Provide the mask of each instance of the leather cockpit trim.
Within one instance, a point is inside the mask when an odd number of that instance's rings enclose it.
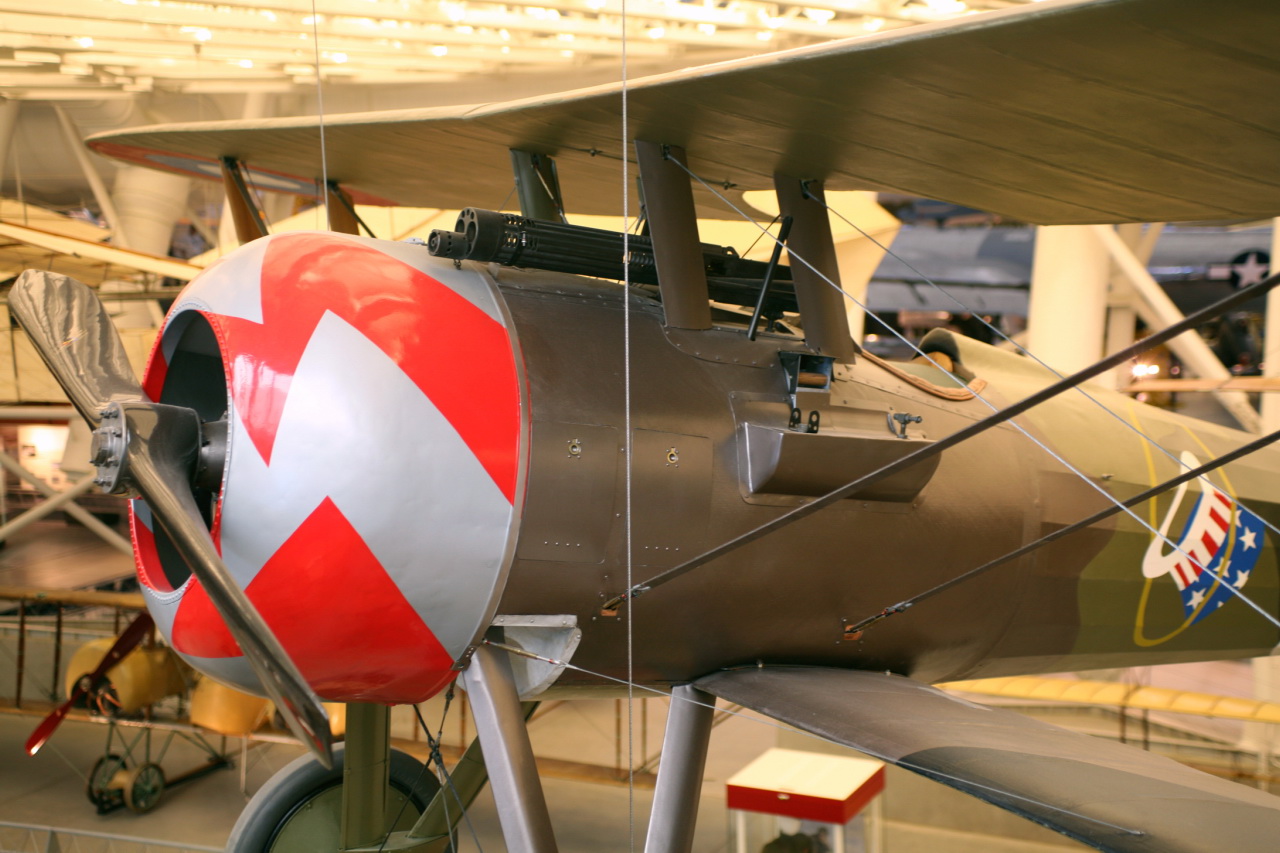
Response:
[[[933,396],[952,401],[960,402],[974,399],[988,384],[984,379],[976,378],[962,388],[948,388],[940,386],[902,370],[891,363],[864,350],[860,355],[894,375],[896,377]]]

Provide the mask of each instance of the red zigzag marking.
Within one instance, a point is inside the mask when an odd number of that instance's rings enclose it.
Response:
[[[343,514],[329,498],[325,500],[260,570],[245,591],[315,691],[324,699],[397,703],[425,701],[453,677],[451,657],[416,613]],[[219,658],[240,656],[240,650],[201,585],[192,583],[176,612],[172,638],[176,650],[198,657]]]
[[[399,365],[458,432],[510,503],[514,501],[520,420],[519,389],[511,343],[505,327],[439,281],[368,245],[320,234],[299,234],[274,237],[266,252],[261,275],[262,324],[228,316],[216,318],[225,330],[232,357],[232,396],[252,441],[268,464],[292,377],[316,326],[326,311],[331,311],[357,329]]]

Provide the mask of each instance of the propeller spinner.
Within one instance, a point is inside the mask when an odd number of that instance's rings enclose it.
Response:
[[[192,493],[193,478],[209,464],[200,464],[201,450],[206,444],[202,422],[194,409],[148,402],[132,371],[124,347],[104,307],[90,288],[66,276],[31,269],[21,275],[9,294],[9,307],[72,402],[94,431],[93,455],[100,485],[109,493],[139,495],[167,533],[178,554],[202,586],[267,693],[275,701],[295,735],[308,745],[326,767],[332,764],[332,743],[327,715],[319,699],[221,559]]]

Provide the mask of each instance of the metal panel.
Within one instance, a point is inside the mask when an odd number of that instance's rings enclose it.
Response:
[[[826,494],[899,459],[931,442],[913,437],[898,438],[886,428],[875,434],[869,431],[807,433],[744,422],[739,433],[746,465],[746,486],[753,493],[763,492],[817,497]],[[910,501],[919,493],[937,469],[940,458],[936,456],[851,495],[850,499],[897,501]]]
[[[633,495],[632,536],[634,560],[637,565],[666,567],[673,566],[698,553],[709,545],[707,533],[709,523],[712,468],[712,442],[708,437],[641,429],[634,432],[633,447],[632,491]]]
[[[517,555],[521,559],[595,563],[603,560],[615,516],[616,482],[620,458],[618,432],[614,427],[552,422],[537,422],[533,425],[528,494]]]

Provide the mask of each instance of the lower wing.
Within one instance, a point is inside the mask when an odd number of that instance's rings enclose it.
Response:
[[[1046,724],[1010,711],[978,705],[901,676],[860,671],[782,666],[723,671],[700,679],[695,686],[714,695],[964,791],[1104,851],[1274,851],[1280,834],[1280,798],[1199,772],[1164,757]]]

